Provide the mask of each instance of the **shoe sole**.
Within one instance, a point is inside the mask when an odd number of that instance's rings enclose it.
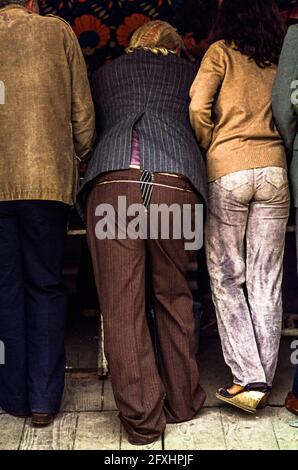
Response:
[[[255,414],[256,413],[256,409],[255,408],[245,407],[232,401],[232,399],[226,398],[221,395],[217,393],[216,394],[216,398],[217,398],[222,401],[240,409],[247,412],[251,414]]]

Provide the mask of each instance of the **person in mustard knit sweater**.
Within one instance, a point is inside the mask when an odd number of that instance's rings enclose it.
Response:
[[[206,232],[206,251],[212,289],[225,361],[231,369],[233,377],[233,386],[220,388],[216,394],[219,399],[250,412],[265,404],[272,386],[276,368],[281,331],[282,315],[281,286],[285,235],[290,203],[285,150],[283,142],[274,123],[271,106],[272,89],[285,32],[274,0],[224,0],[213,35],[213,43],[207,52],[191,89],[190,119],[200,145],[206,152],[209,189],[209,205]]]

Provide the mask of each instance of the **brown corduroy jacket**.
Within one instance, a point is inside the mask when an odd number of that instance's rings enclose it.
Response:
[[[85,63],[77,40],[70,26],[61,19],[54,17],[44,17],[30,12],[21,6],[11,5],[0,10],[0,171],[0,201],[28,199],[60,201],[70,205],[74,203],[77,175],[77,160],[85,157],[92,148],[95,136],[95,122],[94,111]]]

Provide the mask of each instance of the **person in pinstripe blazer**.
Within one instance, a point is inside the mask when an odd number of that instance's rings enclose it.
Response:
[[[146,24],[134,33],[126,55],[101,68],[92,78],[98,122],[99,139],[88,166],[87,173],[78,198],[80,210],[87,220],[87,233],[104,324],[106,354],[109,364],[113,389],[121,420],[131,443],[137,445],[148,444],[159,438],[167,424],[191,420],[202,407],[206,396],[199,382],[199,374],[195,354],[193,300],[186,278],[187,267],[193,252],[185,250],[184,238],[175,239],[173,232],[174,219],[170,218],[170,237],[166,241],[162,236],[133,239],[128,237],[98,238],[96,231],[99,204],[110,204],[118,214],[118,196],[124,196],[128,207],[137,202],[144,210],[144,216],[150,225],[150,213],[153,203],[191,207],[191,222],[195,221],[195,208],[206,200],[206,171],[202,154],[198,146],[188,118],[189,88],[196,74],[196,68],[179,56],[184,43],[174,28],[165,22],[153,21]],[[147,322],[145,305],[146,259],[150,263],[157,331],[157,349],[152,343]]]
[[[97,70],[93,76],[93,93],[97,117],[99,138],[86,172],[83,184],[78,195],[79,210],[83,216],[87,194],[96,177],[105,172],[128,169],[131,161],[131,138],[133,127],[137,130],[140,142],[140,167],[149,171],[181,174],[187,177],[202,196],[206,199],[206,183],[205,164],[189,121],[187,109],[189,102],[189,88],[197,73],[196,66],[175,54],[164,55],[151,53],[141,48],[136,48],[133,53],[124,55]]]

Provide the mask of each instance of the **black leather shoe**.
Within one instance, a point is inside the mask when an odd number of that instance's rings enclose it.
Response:
[[[33,427],[35,427],[40,428],[49,426],[53,421],[55,416],[53,414],[47,413],[32,413],[32,415],[31,422]]]

